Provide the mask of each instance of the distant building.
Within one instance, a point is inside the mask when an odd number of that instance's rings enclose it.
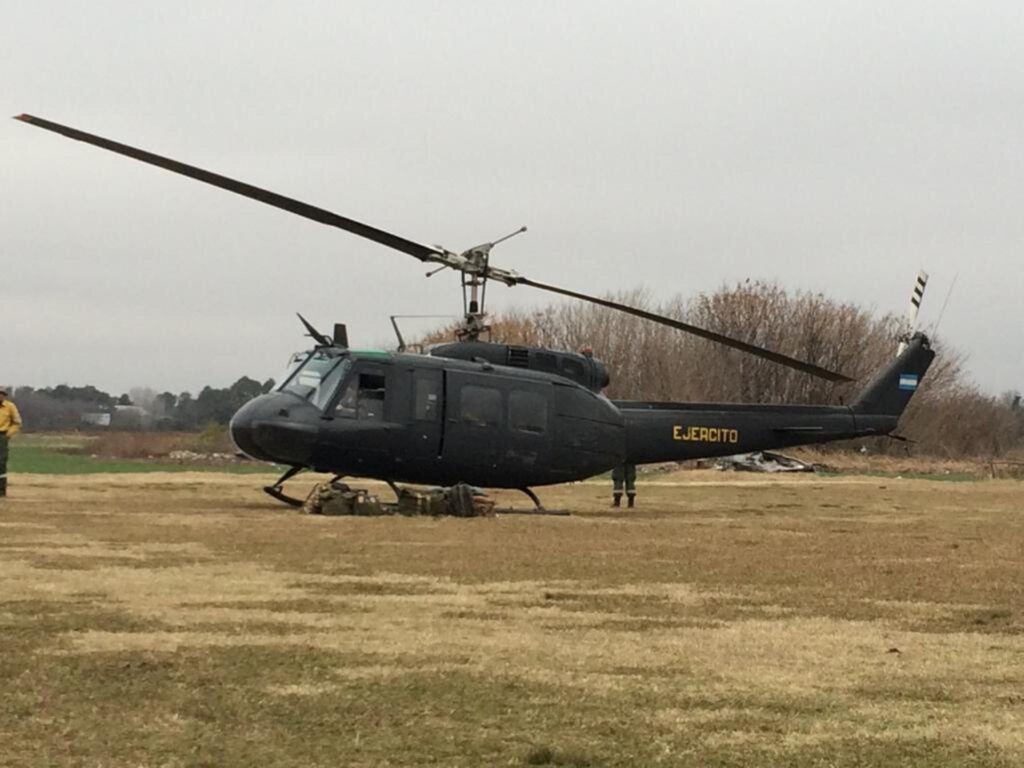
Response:
[[[109,419],[108,426],[113,429],[131,430],[135,430],[148,428],[151,424],[152,419],[142,407],[131,405],[115,405],[113,413],[109,415]]]
[[[104,412],[81,413],[81,421],[84,426],[106,428],[110,426],[112,414]]]

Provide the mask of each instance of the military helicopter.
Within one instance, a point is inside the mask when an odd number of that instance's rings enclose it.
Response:
[[[619,466],[718,456],[893,433],[902,414],[935,356],[926,335],[917,332],[905,339],[897,358],[877,375],[849,405],[760,405],[609,400],[601,392],[611,380],[603,363],[589,355],[485,341],[487,282],[528,286],[624,312],[832,381],[851,381],[847,376],[749,343],[615,301],[548,284],[490,264],[492,248],[525,229],[461,252],[422,244],[265,189],[24,113],[17,120],[177,173],[370,240],[437,267],[429,275],[448,268],[461,275],[464,316],[455,341],[432,347],[427,353],[351,349],[342,323],[328,337],[299,315],[315,347],[297,356],[276,390],[246,403],[232,418],[229,429],[238,448],[251,457],[290,467],[276,482],[263,490],[286,503],[302,503],[284,493],[283,484],[303,470],[379,479],[391,484],[468,485],[522,490],[541,508],[532,487],[585,479]]]

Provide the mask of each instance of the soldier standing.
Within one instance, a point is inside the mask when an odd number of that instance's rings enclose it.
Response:
[[[21,417],[15,404],[7,399],[8,393],[7,389],[0,387],[0,497],[6,497],[7,481],[7,470],[8,448],[10,439],[21,429],[22,423]]]
[[[622,464],[613,469],[612,473],[613,489],[613,507],[620,507],[623,491],[624,489],[627,497],[627,504],[629,508],[633,508],[635,504],[636,490],[635,486],[636,474],[636,466],[633,464]]]
[[[612,472],[613,488],[613,507],[620,507],[624,489],[626,494],[628,507],[632,509],[635,505],[636,490],[635,486],[636,474],[636,469],[635,465],[627,463],[614,468]],[[580,350],[581,354],[589,359],[593,357],[593,348],[588,345]]]

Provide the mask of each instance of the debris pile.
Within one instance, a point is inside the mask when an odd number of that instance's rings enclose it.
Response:
[[[167,456],[168,459],[181,463],[234,463],[240,458],[234,454],[213,452],[211,453],[201,453],[188,450],[176,450],[170,452]]]
[[[765,451],[723,457],[715,461],[715,468],[721,470],[777,473],[778,472],[816,472],[815,465],[790,457],[781,454]]]
[[[304,513],[334,516],[371,516],[392,515],[415,516],[448,516],[465,517],[494,516],[495,502],[477,489],[463,483],[446,489],[435,489],[420,492],[401,488],[397,503],[384,503],[375,495],[364,489],[354,489],[342,482],[335,480],[318,483],[307,497],[302,507]]]
[[[679,461],[659,462],[661,463],[646,464],[637,466],[637,474],[658,474],[674,472],[680,469],[686,463]]]

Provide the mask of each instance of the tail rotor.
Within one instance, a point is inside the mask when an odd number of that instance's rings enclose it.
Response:
[[[929,277],[928,273],[921,269],[917,276],[913,290],[910,297],[910,301],[906,318],[906,333],[901,337],[898,349],[897,356],[901,355],[905,350],[910,339],[917,330],[917,323],[920,307]]]

